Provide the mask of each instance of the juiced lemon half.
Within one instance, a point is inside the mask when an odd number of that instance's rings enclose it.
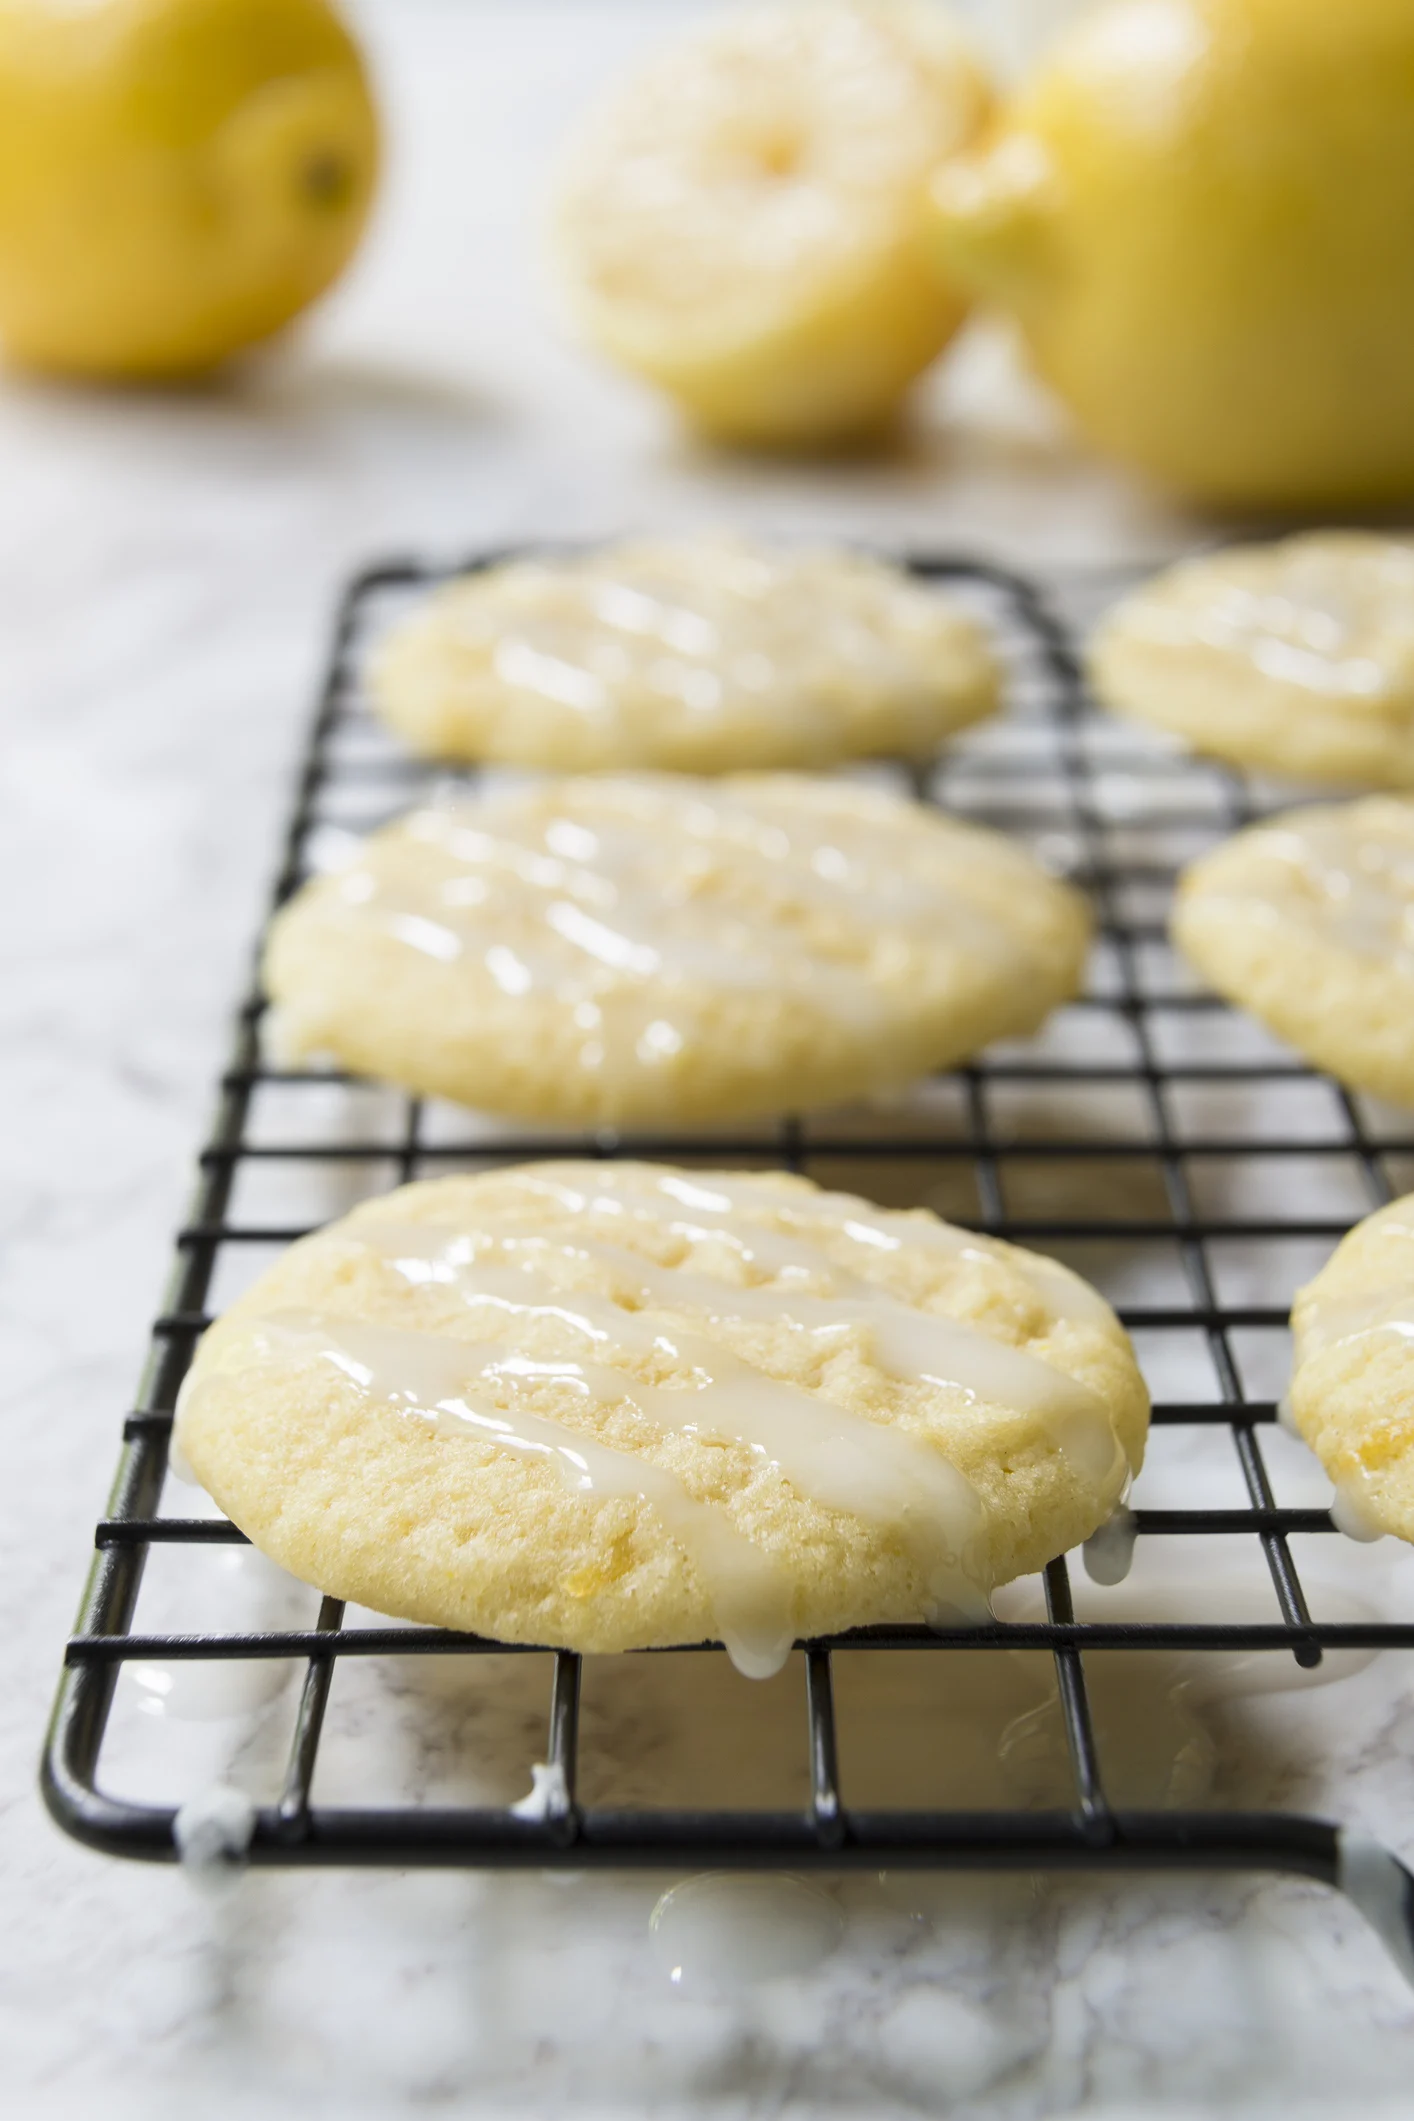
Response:
[[[609,356],[672,393],[699,427],[724,438],[764,444],[799,444],[847,437],[879,425],[960,324],[965,306],[931,258],[924,187],[939,162],[974,139],[990,110],[989,88],[965,40],[946,14],[925,0],[816,0],[734,14],[668,49],[592,119],[566,158],[554,221],[555,256],[572,308],[588,338]]]

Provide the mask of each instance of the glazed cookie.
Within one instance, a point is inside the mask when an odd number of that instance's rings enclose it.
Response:
[[[645,776],[544,782],[414,814],[370,838],[351,867],[308,884],[272,925],[264,971],[288,1057],[328,1051],[347,1067],[494,1112],[547,1121],[621,1123],[701,1121],[801,1108],[905,1083],[1002,1035],[1029,1031],[1080,981],[1089,927],[1083,901],[1000,835],[945,819],[919,805],[849,783],[769,775],[709,782]]]
[[[370,665],[373,697],[385,720],[418,751],[437,756],[569,770],[657,767],[711,773],[749,767],[819,765],[863,755],[927,756],[947,734],[992,712],[998,698],[998,672],[982,629],[942,591],[885,562],[845,551],[775,549],[719,537],[631,542],[565,558],[513,561],[450,583],[434,592],[387,636]]]
[[[1414,1105],[1414,798],[1377,796],[1346,804],[1299,809],[1245,830],[1193,864],[1181,878],[1172,925],[1176,944],[1219,992],[1248,1010],[1320,1067],[1351,1086]]]
[[[1287,775],[1378,787],[1414,787],[1414,542],[1352,532],[1321,532],[1294,537],[1273,545],[1242,547],[1184,562],[1120,602],[1095,633],[1089,660],[1092,684],[1104,706],[1183,737],[1199,753]]]
[[[380,1611],[511,1640],[602,1652],[721,1638],[742,1670],[761,1676],[779,1668],[794,1638],[870,1623],[985,1618],[988,1591],[1085,1538],[1108,1516],[1143,1453],[1148,1401],[1126,1334],[1096,1292],[1058,1263],[948,1226],[926,1211],[892,1212],[783,1174],[691,1172],[647,1164],[553,1163],[407,1185],[295,1245],[207,1332],[180,1397],[177,1438],[197,1477],[254,1542],[300,1578]]]
[[[1315,1279],[1299,1292],[1292,1313],[1294,1363],[1290,1397],[1291,1421],[1316,1453],[1337,1491],[1333,1512],[1341,1529],[1360,1539],[1386,1532],[1414,1541],[1414,1198],[1413,1194],[1380,1209],[1353,1228]]]

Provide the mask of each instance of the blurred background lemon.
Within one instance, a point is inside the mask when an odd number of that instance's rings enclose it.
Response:
[[[336,14],[321,0],[0,0],[0,340],[11,359],[37,370],[107,378],[175,378],[199,373],[278,330],[333,281],[355,249],[372,199],[378,167],[378,124],[359,52]]]
[[[1212,505],[1267,510],[1358,509],[1414,495],[1414,0],[719,0],[719,5],[623,9],[609,94],[592,87],[554,186],[553,259],[578,335],[620,369],[657,387],[700,432],[720,442],[808,451],[879,435],[973,312],[1004,312],[1081,436],[1164,487]],[[104,379],[182,379],[276,333],[336,278],[359,244],[379,174],[379,126],[362,57],[329,0],[0,0],[0,347],[15,366]],[[422,199],[417,242],[398,238],[397,299],[428,319],[421,347],[448,372],[514,300],[529,231],[518,220],[492,285],[446,274],[419,229],[442,221],[443,199]],[[447,98],[458,125],[490,122],[482,54],[499,48],[498,8],[466,1]],[[505,190],[531,203],[527,161],[469,190],[471,235]],[[520,36],[553,102],[565,70],[528,21]],[[952,378],[983,372],[962,359],[932,402],[954,404]],[[693,22],[652,56],[663,19]]]
[[[980,152],[943,167],[933,183],[944,272],[1017,317],[1034,362],[1096,444],[1170,486],[1213,503],[1285,508],[1373,504],[1414,492],[1414,0],[1119,0],[1085,16],[1057,42]]]
[[[614,361],[666,389],[700,428],[723,439],[768,445],[828,443],[879,427],[959,326],[966,306],[931,258],[925,191],[930,171],[977,135],[991,107],[991,90],[957,22],[932,0],[796,0],[796,4],[744,6],[671,46],[593,115],[567,157],[555,219],[555,252],[561,280],[585,337]]]

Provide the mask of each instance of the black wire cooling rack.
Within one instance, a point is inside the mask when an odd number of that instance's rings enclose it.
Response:
[[[1240,777],[1184,759],[1090,710],[1068,628],[1033,582],[962,558],[915,562],[985,608],[1010,664],[1009,710],[925,770],[879,767],[952,810],[1022,835],[1090,890],[1100,922],[1091,989],[1063,1016],[1077,1036],[1002,1048],[937,1082],[953,1101],[950,1127],[918,1114],[787,1118],[767,1132],[589,1138],[498,1132],[462,1152],[432,1137],[422,1102],[401,1098],[393,1131],[330,1143],[297,1125],[273,1145],[252,1133],[253,1104],[273,1086],[289,1100],[348,1080],[282,1071],[263,1054],[261,994],[246,999],[143,1380],[59,1689],[42,1775],[48,1806],[69,1834],[112,1855],[172,1860],[177,1807],[105,1795],[100,1778],[119,1668],[129,1661],[302,1659],[304,1674],[279,1800],[256,1809],[247,1860],[270,1865],[1104,1868],[1276,1869],[1348,1884],[1335,1822],[1273,1810],[1129,1809],[1112,1804],[1086,1680],[1087,1652],[1274,1652],[1315,1667],[1328,1651],[1414,1649],[1414,1624],[1314,1619],[1291,1541],[1335,1530],[1326,1509],[1278,1506],[1261,1438],[1277,1407],[1244,1389],[1241,1335],[1284,1328],[1286,1307],[1225,1300],[1217,1251],[1228,1242],[1336,1241],[1354,1216],[1384,1200],[1414,1140],[1380,1133],[1357,1101],[1260,1041],[1254,1058],[1241,1021],[1187,983],[1165,947],[1163,921],[1177,859],[1250,820],[1263,805]],[[556,1651],[541,1755],[562,1774],[541,1818],[490,1805],[324,1804],[311,1791],[336,1661],[382,1655],[507,1653],[507,1646],[434,1630],[347,1624],[341,1603],[325,1597],[314,1627],[239,1634],[131,1631],[145,1564],[156,1546],[243,1540],[225,1520],[161,1515],[172,1409],[223,1260],[300,1236],[301,1226],[241,1220],[238,1184],[255,1166],[308,1167],[327,1157],[366,1172],[365,1193],[428,1171],[570,1153],[610,1156],[618,1151],[696,1163],[775,1163],[814,1174],[889,1167],[894,1204],[964,1195],[957,1218],[1029,1246],[1167,1246],[1178,1274],[1167,1300],[1119,1308],[1137,1337],[1180,1335],[1207,1357],[1212,1395],[1154,1404],[1154,1427],[1227,1431],[1245,1506],[1136,1511],[1138,1539],[1214,1535],[1259,1550],[1272,1597],[1270,1621],[1078,1621],[1065,1557],[1044,1572],[1045,1620],[964,1630],[877,1628],[803,1644],[802,1734],[808,1745],[810,1803],[798,1809],[659,1808],[578,1802],[580,1658]],[[885,1809],[853,1805],[841,1766],[831,1656],[842,1648],[951,1658],[1001,1648],[1051,1653],[1074,1783],[1064,1809]],[[370,828],[423,794],[438,775],[401,754],[370,717],[358,683],[363,646],[389,609],[447,571],[400,564],[367,571],[347,591],[272,896],[278,906],[318,859],[321,834]],[[1195,1128],[1185,1101],[1215,1085],[1279,1107],[1291,1084],[1321,1085],[1332,1120],[1321,1135],[1264,1126],[1240,1138]],[[1302,1218],[1303,1173],[1337,1159],[1359,1195]],[[1119,1117],[1102,1134],[1066,1121],[1076,1090],[1105,1098]],[[1041,1111],[1043,1131],[1018,1133],[998,1116],[1018,1094]],[[1414,1882],[1392,1865],[1396,1931]],[[1081,1163],[1100,1183],[1080,1194],[1068,1176]],[[1203,1174],[1237,1174],[1218,1200]]]

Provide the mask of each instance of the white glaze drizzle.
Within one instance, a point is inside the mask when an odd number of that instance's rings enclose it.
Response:
[[[960,1321],[922,1311],[839,1264],[818,1241],[824,1224],[869,1258],[913,1248],[947,1257],[1006,1263],[1064,1318],[1113,1322],[1104,1301],[1066,1269],[1033,1255],[1002,1254],[979,1237],[939,1221],[878,1208],[851,1195],[812,1191],[798,1202],[752,1174],[687,1174],[629,1165],[581,1179],[553,1169],[523,1171],[520,1186],[573,1214],[608,1221],[615,1238],[635,1221],[685,1239],[723,1243],[746,1265],[771,1273],[771,1284],[749,1286],[658,1264],[630,1248],[581,1230],[567,1234],[560,1249],[596,1257],[617,1276],[631,1279],[637,1301],[705,1311],[712,1319],[761,1317],[826,1337],[854,1324],[867,1329],[880,1365],[907,1381],[930,1381],[1044,1416],[1086,1480],[1116,1496],[1127,1471],[1108,1411],[1097,1395],[1055,1366]],[[487,1285],[483,1267],[470,1268],[478,1248],[466,1234],[430,1226],[365,1222],[359,1240],[406,1261],[411,1272],[442,1273],[468,1289]],[[482,1217],[487,1233],[509,1247],[554,1252],[557,1240],[505,1211]],[[766,1213],[790,1223],[784,1231],[761,1220]],[[622,1328],[623,1312],[611,1306],[607,1316]],[[807,1276],[827,1293],[798,1285]]]
[[[711,1322],[763,1320],[827,1342],[855,1325],[870,1335],[876,1360],[897,1379],[960,1389],[970,1397],[1040,1415],[1082,1478],[1102,1491],[1124,1477],[1125,1464],[1108,1411],[1098,1396],[1057,1368],[960,1321],[915,1309],[833,1263],[824,1252],[793,1236],[784,1241],[790,1266],[830,1275],[841,1294],[820,1296],[776,1283],[746,1287],[654,1262],[629,1249],[583,1233],[556,1239],[529,1225],[493,1216],[484,1218],[486,1232],[512,1260],[509,1270],[487,1262],[475,1239],[434,1225],[366,1223],[358,1236],[412,1280],[439,1279],[456,1284],[468,1303],[487,1302],[524,1314],[547,1311],[591,1336],[642,1349],[666,1338],[644,1313],[657,1309],[702,1311]],[[761,1431],[769,1393],[786,1394],[837,1415],[834,1404],[769,1381],[718,1344],[672,1327],[666,1336],[678,1354],[743,1402],[750,1395],[757,1432],[788,1478],[826,1503],[838,1499],[820,1490],[826,1469],[810,1455],[820,1413],[814,1411],[789,1458]],[[631,1284],[645,1311],[627,1312],[609,1296],[557,1289],[544,1272],[547,1256],[557,1253],[594,1260]],[[866,1421],[859,1429],[865,1460],[906,1440],[897,1430]],[[907,1446],[920,1492],[936,1477],[937,1453],[910,1441]],[[756,1244],[757,1226],[746,1225],[744,1241]]]
[[[880,1208],[854,1196],[816,1189],[797,1201],[749,1173],[689,1175],[621,1165],[596,1176],[594,1190],[550,1172],[529,1170],[520,1175],[524,1190],[552,1199],[572,1212],[621,1216],[634,1211],[647,1215],[664,1230],[696,1240],[708,1235],[719,1238],[745,1259],[777,1270],[793,1268],[836,1275],[842,1271],[810,1237],[811,1226],[822,1226],[871,1252],[895,1253],[910,1247],[944,1256],[1005,1263],[1040,1294],[1062,1320],[1113,1323],[1113,1312],[1095,1290],[1063,1266],[1038,1254],[1004,1250],[986,1238],[931,1217]],[[792,1227],[785,1233],[752,1219],[752,1211],[776,1214]]]
[[[1295,1329],[1295,1352],[1298,1363],[1333,1347],[1383,1335],[1414,1342],[1414,1301],[1407,1281],[1370,1291],[1338,1295],[1308,1294],[1300,1308]]]
[[[695,1500],[675,1475],[644,1458],[606,1446],[580,1430],[526,1409],[501,1405],[496,1393],[515,1398],[516,1388],[558,1381],[587,1392],[598,1391],[598,1366],[536,1362],[505,1348],[491,1349],[466,1340],[321,1314],[270,1313],[251,1323],[248,1342],[256,1361],[312,1358],[328,1363],[368,1396],[420,1417],[444,1435],[466,1437],[548,1463],[573,1493],[648,1502],[693,1561],[704,1583],[722,1642],[745,1675],[762,1678],[780,1669],[792,1645],[788,1586],[773,1560],[736,1529],[723,1509]],[[636,1400],[639,1386],[622,1372],[601,1373],[617,1400]],[[491,1387],[481,1396],[473,1391],[475,1384]]]
[[[627,784],[632,798],[613,809],[586,796],[575,816],[566,792],[558,814],[536,813],[505,799],[416,811],[328,884],[325,908],[342,922],[374,926],[425,957],[481,965],[504,993],[550,992],[576,1000],[647,982],[745,992],[787,991],[855,1024],[881,1012],[874,972],[901,947],[954,950],[1025,987],[1037,956],[1023,931],[978,903],[975,881],[979,874],[1034,890],[1042,880],[1027,855],[983,833],[929,835],[925,862],[909,861],[893,820],[787,811],[703,784],[660,782],[644,775]],[[427,869],[386,855],[399,842],[425,845]]]
[[[1243,836],[1242,847],[1268,865],[1266,874],[1244,871],[1240,880],[1201,891],[1201,903],[1209,910],[1229,904],[1249,918],[1254,908],[1280,925],[1310,928],[1351,953],[1375,959],[1414,979],[1414,800],[1376,796],[1352,804],[1321,806],[1288,814]]]
[[[1120,608],[1119,627],[1166,646],[1202,645],[1245,660],[1262,677],[1334,700],[1349,709],[1388,712],[1392,699],[1408,707],[1414,694],[1414,544],[1382,538],[1321,534],[1291,538],[1269,547],[1202,558],[1177,567]]]
[[[522,1187],[580,1215],[617,1220],[614,1237],[650,1216],[659,1231],[725,1243],[734,1255],[773,1276],[748,1286],[665,1265],[593,1231],[531,1225],[507,1211],[481,1213],[475,1229],[366,1217],[347,1234],[391,1264],[408,1282],[453,1284],[464,1301],[533,1327],[535,1351],[319,1317],[271,1316],[252,1329],[266,1345],[327,1358],[364,1390],[433,1418],[439,1428],[548,1458],[575,1489],[648,1499],[698,1562],[723,1637],[744,1671],[775,1670],[789,1645],[780,1581],[764,1582],[764,1559],[713,1507],[694,1502],[674,1477],[632,1454],[605,1449],[574,1428],[503,1404],[527,1388],[551,1383],[633,1412],[656,1429],[745,1446],[807,1499],[874,1521],[900,1536],[925,1566],[935,1618],[986,1616],[978,1556],[983,1510],[970,1482],[926,1439],[852,1413],[825,1395],[773,1378],[728,1348],[663,1314],[702,1312],[710,1323],[762,1319],[825,1344],[862,1328],[880,1365],[906,1382],[926,1382],[1038,1416],[1102,1504],[1119,1496],[1129,1470],[1104,1401],[1062,1370],[959,1320],[920,1310],[840,1265],[814,1238],[803,1216],[785,1231],[750,1217],[751,1208],[786,1217],[796,1204],[749,1175],[703,1178],[623,1166],[582,1188],[561,1170],[520,1173]],[[872,1257],[911,1245],[957,1258],[997,1259],[987,1243],[949,1226],[876,1209],[850,1196],[809,1194],[809,1207],[841,1216],[830,1228]],[[1047,1296],[1081,1318],[1109,1309],[1066,1269],[1027,1257]],[[551,1263],[588,1257],[608,1271],[622,1298],[561,1286]],[[686,1365],[691,1380],[667,1385],[642,1381],[612,1363],[614,1350]],[[592,1357],[545,1348],[544,1321],[591,1343]],[[491,1407],[467,1397],[476,1383],[491,1387]]]
[[[976,1575],[975,1547],[982,1527],[982,1507],[970,1484],[935,1447],[897,1427],[852,1414],[835,1401],[770,1377],[719,1343],[619,1306],[607,1297],[553,1288],[530,1258],[509,1267],[478,1263],[463,1271],[444,1245],[413,1251],[429,1234],[425,1226],[407,1239],[392,1231],[392,1263],[415,1279],[441,1268],[473,1308],[480,1304],[517,1321],[550,1320],[591,1341],[597,1358],[617,1351],[672,1358],[691,1367],[692,1384],[665,1386],[642,1381],[605,1359],[531,1359],[501,1344],[456,1343],[466,1375],[500,1383],[553,1378],[606,1405],[627,1403],[662,1433],[680,1433],[719,1443],[740,1444],[780,1473],[802,1497],[898,1532],[926,1566],[935,1618],[985,1617],[985,1597]]]
[[[447,661],[444,682],[480,686],[493,679],[520,695],[594,723],[618,713],[710,730],[763,715],[824,750],[853,714],[883,699],[897,718],[912,710],[920,743],[937,731],[936,701],[986,666],[974,623],[936,589],[862,556],[827,550],[775,549],[714,535],[673,541],[632,542],[561,560],[511,562],[446,589],[412,620],[406,638],[440,649]]]
[[[827,1277],[833,1290],[864,1301],[879,1361],[902,1378],[924,1377],[1045,1415],[1059,1446],[1100,1489],[1117,1491],[1127,1469],[1108,1411],[1096,1395],[1061,1370],[976,1329],[917,1310],[840,1266],[809,1234],[828,1216],[831,1230],[870,1255],[913,1248],[952,1258],[1005,1263],[1064,1320],[1113,1324],[1113,1313],[1093,1289],[1058,1263],[1033,1254],[1003,1253],[984,1239],[940,1221],[879,1208],[853,1196],[821,1191],[808,1195],[809,1217],[795,1215],[795,1204],[748,1174],[713,1174],[703,1179],[620,1166],[592,1194],[556,1176],[528,1172],[522,1182],[575,1212],[619,1216],[637,1210],[673,1233],[697,1241],[707,1237],[726,1242],[741,1258],[778,1274],[795,1272]],[[793,1224],[787,1232],[771,1229],[749,1215],[752,1209],[776,1213]],[[832,1303],[822,1315],[840,1317],[842,1307]],[[800,1300],[788,1290],[792,1312]]]

